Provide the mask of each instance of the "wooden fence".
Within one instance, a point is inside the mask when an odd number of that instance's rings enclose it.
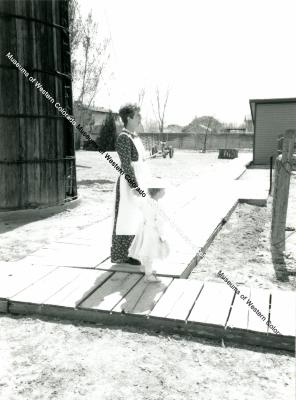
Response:
[[[145,148],[149,149],[163,139],[165,140],[176,149],[193,150],[202,150],[205,142],[205,134],[185,133],[171,133],[167,134],[153,133],[141,133],[141,139],[143,140]],[[222,133],[220,134],[208,134],[206,140],[206,150],[217,150],[221,148],[226,149],[247,149],[251,150],[253,147],[253,139],[254,135],[250,133],[243,134],[233,133]]]

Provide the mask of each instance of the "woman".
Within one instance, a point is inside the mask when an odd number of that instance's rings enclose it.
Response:
[[[124,128],[118,137],[116,144],[116,150],[120,158],[121,168],[124,172],[117,179],[115,190],[115,201],[114,220],[112,237],[111,258],[111,262],[116,263],[127,263],[135,265],[140,265],[140,261],[132,258],[128,256],[128,251],[142,219],[142,214],[137,205],[137,196],[143,197],[146,195],[145,190],[145,182],[147,182],[150,176],[146,163],[144,163],[145,151],[144,147],[136,132],[141,122],[140,108],[134,104],[129,104],[119,109],[119,114],[124,124]]]

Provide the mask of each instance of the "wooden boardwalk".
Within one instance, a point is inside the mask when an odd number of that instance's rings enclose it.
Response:
[[[243,287],[237,287],[264,317],[264,322],[250,306],[225,283],[182,279],[170,277],[161,277],[161,282],[150,284],[145,282],[143,274],[97,270],[91,270],[83,268],[22,266],[16,262],[10,269],[1,268],[0,277],[0,309],[1,313],[24,314],[35,314],[102,323],[109,325],[128,325],[179,333],[211,338],[218,340],[223,339],[225,343],[235,342],[291,351],[295,351],[296,305],[295,293],[279,290],[273,291]],[[281,334],[276,333],[266,324],[268,320]]]
[[[244,169],[247,159],[233,161],[220,170],[213,169],[183,186],[169,192],[165,200],[165,211],[178,227],[179,231],[171,228],[169,235],[171,243],[176,243],[168,260],[156,268],[162,280],[158,283],[146,284],[137,266],[112,264],[109,258],[112,223],[110,218],[83,229],[77,233],[57,241],[16,262],[0,263],[0,312],[24,314],[33,313],[61,318],[100,322],[107,324],[128,325],[219,339],[223,339],[225,343],[232,341],[294,351],[295,341],[295,293],[284,291],[272,291],[245,287],[239,288],[262,314],[265,322],[228,286],[221,279],[221,283],[185,279],[199,260],[195,249],[199,247],[204,252],[240,200],[261,204],[265,204],[268,194],[268,171],[258,172]],[[281,334],[276,334],[266,323],[269,319]],[[180,231],[185,232],[186,241]]]
[[[205,173],[181,186],[170,190],[159,205],[168,217],[167,228],[168,241],[172,244],[177,243],[177,246],[172,245],[170,255],[166,261],[156,265],[157,275],[184,278],[187,278],[200,259],[197,251],[205,252],[221,228],[231,215],[236,206],[241,199],[260,204],[265,204],[268,196],[268,186],[269,180],[268,171],[258,170],[258,177],[255,170],[246,170],[246,165],[250,156],[246,154],[221,168],[213,167]],[[139,272],[139,268],[126,264],[111,264],[110,257],[112,221],[110,217],[100,222],[83,229],[79,232],[50,244],[26,257],[23,261],[31,265],[42,266],[59,266],[94,269],[100,269],[110,271]],[[242,175],[239,180],[234,179]]]

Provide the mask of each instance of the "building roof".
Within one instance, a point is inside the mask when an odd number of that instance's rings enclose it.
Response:
[[[99,107],[93,106],[89,107],[86,105],[77,100],[78,101],[74,101],[74,104],[78,105],[83,109],[85,109],[91,112],[92,113],[101,113],[106,114],[110,112],[115,115],[119,115],[118,113],[111,110],[103,107]]]
[[[107,109],[103,107],[94,107],[90,110],[93,112],[98,112],[107,113],[111,111],[110,109]]]
[[[99,113],[108,114],[109,112],[113,112],[111,113],[117,115],[119,114],[115,112],[110,109],[105,109],[101,107],[97,109],[91,109],[91,112],[94,113]]]
[[[249,102],[262,103],[285,103],[296,102],[296,98],[272,98],[270,99],[250,99]]]
[[[255,123],[255,116],[256,104],[270,104],[289,103],[296,103],[296,98],[274,98],[270,99],[250,99],[249,101],[251,112],[253,123]]]
[[[209,126],[206,126],[202,124],[198,124],[199,126],[207,131],[212,132],[212,130],[213,129],[209,128]]]

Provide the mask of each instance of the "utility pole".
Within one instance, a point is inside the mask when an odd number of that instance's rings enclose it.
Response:
[[[205,153],[206,151],[207,136],[210,128],[210,125],[212,121],[213,117],[209,117],[206,131],[205,136],[203,148],[202,153]]]

